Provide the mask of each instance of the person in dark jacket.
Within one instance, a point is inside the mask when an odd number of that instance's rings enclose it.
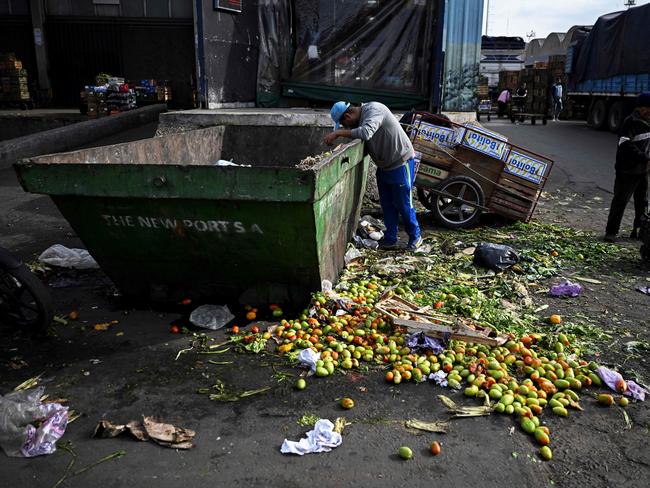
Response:
[[[614,188],[614,195],[611,203],[604,241],[615,242],[626,206],[632,196],[634,197],[635,216],[632,233],[629,238],[636,238],[641,219],[647,206],[648,174],[650,163],[650,93],[642,93],[637,99],[637,109],[624,121],[619,134],[620,138],[618,144],[615,167],[616,173]]]

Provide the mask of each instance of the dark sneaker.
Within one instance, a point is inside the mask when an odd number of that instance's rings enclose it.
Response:
[[[611,243],[615,243],[616,241],[616,235],[612,234],[606,234],[603,240],[606,242]]]
[[[392,250],[397,248],[397,241],[389,241],[385,239],[382,238],[378,243],[378,248],[384,250]]]
[[[418,249],[422,244],[424,240],[420,237],[418,237],[418,238],[414,240],[410,240],[406,248],[406,249],[410,251],[414,251]]]

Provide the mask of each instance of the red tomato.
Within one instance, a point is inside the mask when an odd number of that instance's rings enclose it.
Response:
[[[256,325],[255,325],[251,327],[251,331],[254,335],[255,334],[259,333],[260,330],[258,326]]]
[[[170,328],[170,332],[176,334],[180,333],[181,332],[180,328],[176,325],[172,325]]]
[[[236,325],[235,324],[232,328],[232,333],[235,334],[239,334],[240,330],[238,326]]]

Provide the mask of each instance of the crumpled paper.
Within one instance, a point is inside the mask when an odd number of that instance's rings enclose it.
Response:
[[[298,358],[302,366],[310,367],[309,375],[315,374],[316,368],[316,363],[320,358],[320,353],[314,351],[314,350],[307,348],[309,349],[304,349],[299,353]]]
[[[422,352],[428,350],[430,350],[437,354],[441,353],[444,349],[443,342],[439,339],[428,336],[423,332],[417,332],[409,335],[406,340],[406,346],[413,352]]]
[[[621,374],[602,366],[596,368],[596,372],[603,382],[612,390],[617,391],[616,386],[617,382],[623,379],[627,385],[627,389],[622,395],[630,396],[639,401],[644,401],[647,391],[635,382],[631,380],[624,380]]]
[[[138,440],[143,441],[151,440],[163,446],[175,449],[189,449],[194,447],[192,440],[196,434],[195,431],[160,422],[151,417],[144,416],[142,422],[136,421],[131,421],[126,424],[115,424],[107,420],[101,420],[96,427],[94,432],[93,437],[106,438],[113,438],[125,432],[127,432]]]
[[[342,444],[342,437],[340,433],[334,431],[334,424],[330,421],[326,419],[321,419],[316,422],[313,430],[307,432],[306,437],[297,442],[285,439],[280,449],[282,454],[292,454],[301,455],[312,453],[328,452]]]
[[[564,296],[575,297],[579,296],[581,294],[583,287],[577,283],[573,283],[569,281],[565,281],[564,283],[558,284],[551,287],[549,293],[551,296],[558,297]]]

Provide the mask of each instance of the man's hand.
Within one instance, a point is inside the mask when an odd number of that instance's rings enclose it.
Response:
[[[327,146],[332,146],[335,140],[339,137],[337,133],[337,130],[326,135],[323,141]]]

